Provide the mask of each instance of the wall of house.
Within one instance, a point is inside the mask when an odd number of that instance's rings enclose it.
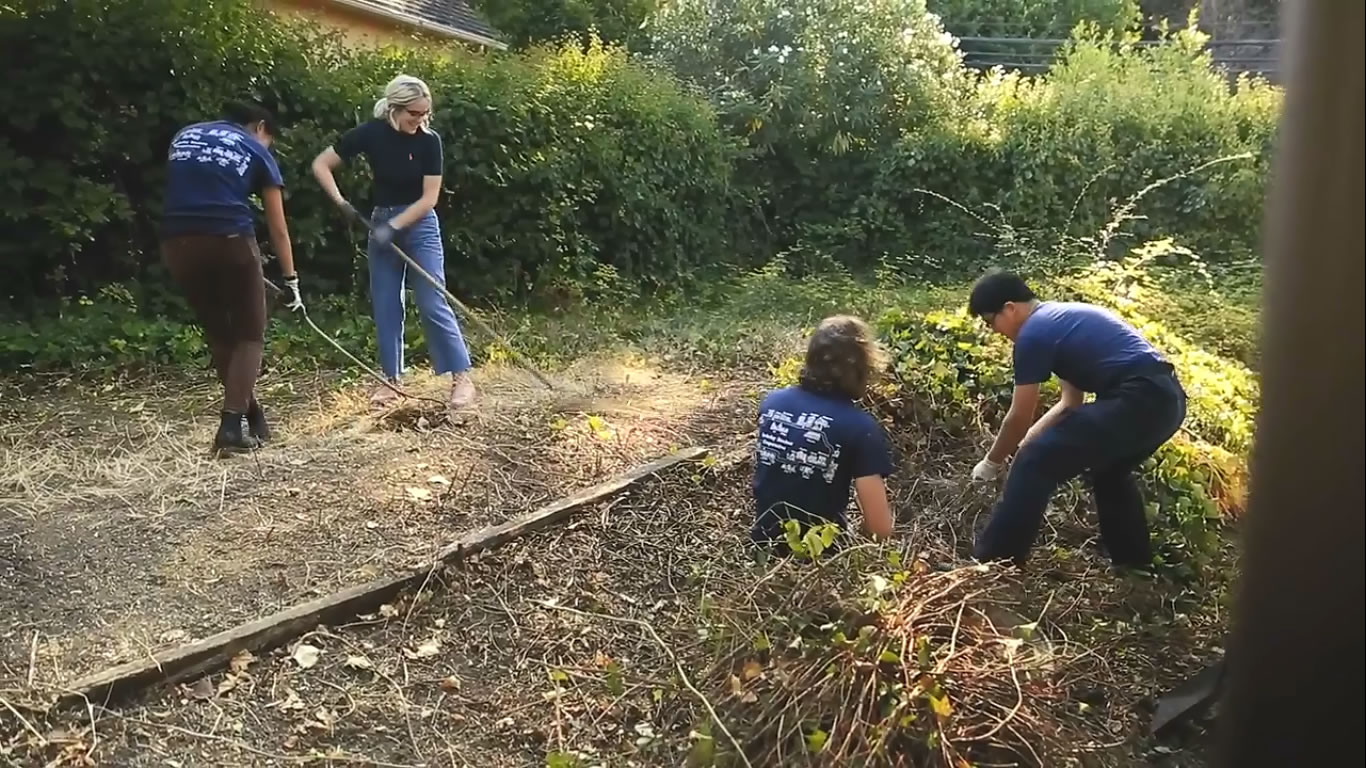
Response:
[[[279,14],[301,16],[342,32],[347,42],[353,45],[374,46],[389,44],[411,44],[420,40],[437,40],[441,39],[424,36],[416,29],[389,23],[382,19],[324,0],[257,0],[266,8]]]

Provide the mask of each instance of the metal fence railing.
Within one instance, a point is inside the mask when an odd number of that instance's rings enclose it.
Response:
[[[997,66],[1026,73],[1036,73],[1046,71],[1056,59],[1060,49],[1069,41],[1062,38],[1051,38],[966,36],[957,38],[967,66],[979,69],[989,69]],[[1236,40],[1211,40],[1206,43],[1215,65],[1232,75],[1247,73],[1257,74],[1276,82],[1279,78],[1280,39],[1240,39]],[[1160,41],[1137,41],[1130,45],[1142,47],[1160,45]]]

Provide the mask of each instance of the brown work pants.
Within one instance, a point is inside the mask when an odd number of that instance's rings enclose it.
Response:
[[[166,238],[161,243],[163,261],[193,310],[210,346],[214,366],[225,391],[223,410],[244,414],[252,399],[252,391],[261,366],[266,318],[265,294],[262,268],[256,243],[252,236],[185,235]]]

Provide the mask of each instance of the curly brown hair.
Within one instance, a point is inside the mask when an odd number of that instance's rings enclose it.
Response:
[[[869,325],[857,316],[839,315],[824,319],[810,338],[803,367],[798,380],[801,388],[815,393],[846,396],[854,400],[862,399],[874,377],[885,366],[885,357]]]

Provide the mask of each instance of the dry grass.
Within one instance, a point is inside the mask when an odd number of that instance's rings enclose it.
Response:
[[[45,590],[21,579],[20,623],[7,636],[0,699],[0,755],[27,765],[279,765],[309,763],[394,766],[841,765],[1200,765],[1199,741],[1155,743],[1144,735],[1151,700],[1206,660],[1222,632],[1218,601],[1197,588],[1113,575],[1093,547],[1094,527],[1076,494],[1061,494],[1048,517],[1034,566],[1025,571],[957,567],[992,497],[960,480],[974,448],[900,434],[903,474],[893,482],[899,522],[894,544],[857,543],[823,564],[755,563],[746,546],[752,384],[664,375],[638,365],[613,364],[580,376],[592,399],[572,401],[512,372],[480,381],[485,397],[477,411],[451,421],[417,403],[371,415],[360,394],[299,386],[279,443],[251,460],[216,463],[164,447],[207,440],[207,420],[183,419],[165,433],[128,433],[98,457],[68,455],[81,441],[34,447],[9,435],[4,466],[24,469],[3,493],[27,499],[21,520],[103,519],[116,551],[94,556],[115,574],[97,579],[89,568]],[[118,708],[40,715],[29,710],[77,670],[156,649],[419,560],[458,532],[544,502],[680,444],[720,444],[720,458],[673,470],[645,486],[586,509],[570,522],[438,574],[418,592],[344,626],[318,628],[285,648]],[[165,498],[168,512],[155,519],[128,516]],[[410,386],[439,397],[443,382],[418,378]],[[301,645],[321,651],[315,664],[303,666]],[[23,528],[20,532],[49,542],[50,528]],[[51,472],[30,467],[33,456],[62,468]],[[64,471],[91,485],[63,488]]]
[[[679,468],[638,490],[604,502],[559,527],[484,555],[384,609],[344,626],[319,628],[289,647],[122,708],[33,721],[48,743],[19,728],[11,740],[17,753],[58,764],[205,765],[325,764],[463,766],[640,765],[964,765],[1129,765],[1173,751],[1174,765],[1196,765],[1198,757],[1144,738],[1146,700],[1182,677],[1217,629],[1217,618],[1196,612],[1193,597],[1166,583],[1117,579],[1071,530],[1071,510],[1054,515],[1059,530],[1050,546],[1070,547],[1071,556],[1032,573],[982,568],[935,569],[951,527],[963,538],[986,499],[948,483],[924,481],[898,499],[900,534],[894,546],[857,545],[821,566],[753,562],[742,542],[749,519],[743,501],[750,471],[742,449],[738,457]],[[301,666],[301,644],[322,651],[316,665]]]
[[[209,385],[125,383],[92,402],[88,385],[76,384],[23,401],[0,429],[0,574],[8,588],[0,596],[0,613],[14,619],[0,630],[0,692],[40,698],[74,676],[224,628],[272,610],[420,562],[452,538],[562,495],[675,446],[691,445],[733,422],[732,410],[743,409],[748,385],[711,386],[699,380],[598,359],[577,367],[576,399],[534,390],[524,372],[495,368],[479,371],[481,399],[475,408],[452,417],[419,401],[372,413],[363,388],[337,389],[331,381],[266,381],[263,395],[276,429],[276,440],[251,456],[215,461],[206,451],[216,424],[216,389]],[[445,382],[418,375],[404,384],[416,392],[444,398]]]

